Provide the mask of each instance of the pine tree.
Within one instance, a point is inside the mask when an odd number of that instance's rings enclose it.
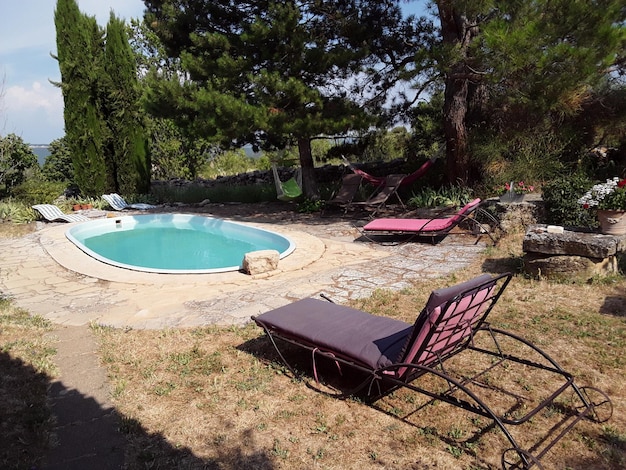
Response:
[[[522,2],[503,0],[434,0],[434,17],[416,19],[416,24],[432,23],[432,31],[415,41],[415,60],[408,69],[416,78],[416,88],[435,82],[443,84],[445,90],[443,109],[448,176],[451,182],[472,180],[471,170],[476,168],[472,159],[471,134],[513,127],[531,129],[536,122],[547,119],[549,126],[557,127],[563,117],[575,115],[592,95],[593,88],[603,81],[624,54],[626,10],[621,0],[530,0]],[[433,26],[438,19],[439,27]]]
[[[251,0],[234,4],[230,2],[206,2],[199,0],[146,0],[148,22],[162,40],[169,55],[180,58],[187,79],[180,85],[180,76],[168,82],[153,82],[151,86],[152,110],[164,117],[174,117],[191,133],[207,136],[226,144],[243,144],[248,142],[267,148],[282,148],[291,144],[298,146],[302,169],[304,194],[312,200],[319,197],[314,171],[310,140],[317,135],[341,133],[369,127],[378,117],[369,106],[374,104],[355,91],[361,86],[358,73],[366,63],[371,40],[381,35],[382,17],[400,19],[400,10],[389,1],[336,1],[332,2],[268,1]]]

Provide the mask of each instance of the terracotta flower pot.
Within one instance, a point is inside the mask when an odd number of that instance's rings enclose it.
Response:
[[[93,205],[91,204],[81,204],[81,209],[84,210],[88,210],[93,208]]]
[[[79,204],[75,204],[73,206],[72,205],[73,211],[77,211],[81,210],[81,205]]]
[[[601,229],[601,233],[605,234],[621,236],[622,235],[626,235],[626,211],[608,210],[598,210],[597,214]]]

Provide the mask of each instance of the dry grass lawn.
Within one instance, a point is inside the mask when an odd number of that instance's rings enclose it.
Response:
[[[14,307],[9,299],[0,291],[0,468],[34,468],[42,459],[50,438],[51,415],[46,402],[46,393],[48,385],[56,372],[54,361],[55,352],[53,339],[48,336],[52,325],[40,316],[30,316],[27,311]],[[0,237],[19,237],[32,231],[33,225],[0,224]]]
[[[425,397],[400,391],[369,406],[358,399],[340,400],[315,390],[288,374],[259,328],[251,325],[244,328],[200,328],[184,330],[150,331],[120,330],[94,325],[101,344],[100,356],[109,373],[114,400],[130,442],[127,458],[129,468],[310,469],[360,469],[367,468],[408,469],[444,468],[481,469],[500,468],[500,457],[507,444],[500,431],[491,427],[485,418],[476,417],[444,403],[427,403]],[[516,275],[490,317],[491,323],[534,341],[576,376],[577,384],[598,386],[611,396],[615,409],[612,420],[602,425],[584,421],[550,451],[542,461],[546,469],[626,469],[626,279],[622,276],[579,285],[532,280]],[[489,249],[480,263],[450,279],[428,280],[402,292],[381,292],[352,306],[412,323],[433,288],[453,284],[483,272],[517,271],[521,247],[520,236],[510,236],[496,249]],[[560,413],[556,408],[525,425],[516,435],[523,441],[546,432],[550,415]],[[516,382],[530,396],[544,389],[543,379],[528,375]],[[306,359],[301,362],[305,377],[312,377]],[[471,366],[471,359],[460,359],[460,366]]]

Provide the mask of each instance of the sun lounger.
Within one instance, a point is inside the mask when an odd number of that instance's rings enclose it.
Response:
[[[149,204],[143,203],[139,203],[127,204],[125,200],[119,195],[115,193],[110,194],[101,196],[114,210],[120,211],[130,209],[143,210],[147,210],[156,208],[157,206]]]
[[[369,235],[409,235],[409,241],[414,237],[431,237],[433,244],[437,238],[442,237],[448,234],[463,221],[467,220],[474,226],[478,227],[477,234],[487,233],[495,243],[494,239],[489,228],[484,226],[471,216],[479,207],[481,200],[477,198],[467,204],[452,216],[448,217],[425,219],[427,218],[381,218],[373,220],[361,228],[362,232],[369,240],[376,241]]]
[[[417,170],[403,178],[400,185],[405,186],[413,183],[425,175],[428,171],[435,163],[439,157],[435,156],[424,163]],[[375,186],[382,186],[385,184],[386,176],[377,176],[371,175],[357,167],[357,166],[348,161],[343,155],[342,158],[348,167],[356,174],[360,175],[367,182]]]
[[[361,183],[363,179],[361,175],[351,173],[343,176],[342,181],[342,185],[332,197],[324,203],[324,213],[327,209],[334,208],[338,208],[343,209],[345,213],[354,199],[359,190]]]
[[[89,218],[83,215],[79,214],[66,214],[62,212],[60,208],[55,205],[49,204],[38,204],[31,207],[38,212],[43,218],[50,222],[60,221],[69,222],[79,222],[91,220]]]
[[[278,354],[294,375],[294,369],[286,359],[288,349],[281,348],[284,342],[307,350],[312,361],[313,375],[318,382],[320,367],[337,365],[328,369],[331,379],[347,369],[359,372],[366,379],[341,396],[361,393],[372,404],[399,389],[420,393],[432,402],[440,401],[487,419],[504,434],[511,446],[502,452],[502,465],[506,468],[542,468],[538,460],[577,423],[584,418],[599,422],[607,421],[612,413],[612,404],[606,394],[592,387],[577,387],[574,378],[543,351],[528,341],[512,333],[490,326],[486,320],[511,279],[510,273],[495,277],[483,275],[454,286],[433,291],[414,324],[380,316],[317,299],[307,298],[262,314],[253,318],[257,325],[263,328]],[[551,420],[539,441],[525,450],[511,432],[513,427],[532,422],[531,428],[539,427],[543,419]],[[532,395],[523,387],[535,378],[538,383]],[[551,406],[560,406],[560,413],[548,413]],[[567,391],[570,395],[564,400],[560,399]],[[416,413],[408,410],[407,417]]]
[[[366,201],[353,202],[348,206],[351,208],[355,207],[374,211],[370,214],[373,216],[386,205],[389,200],[394,196],[404,209],[405,206],[398,193],[401,184],[406,175],[402,174],[393,174],[387,176],[384,181],[384,185],[375,190]]]

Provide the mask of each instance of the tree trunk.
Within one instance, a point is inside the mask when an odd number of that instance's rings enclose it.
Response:
[[[473,38],[478,33],[477,26],[472,26],[466,17],[454,9],[454,0],[439,0],[437,3],[441,25],[441,32],[444,44],[457,52],[457,60],[449,67],[445,81],[444,106],[444,129],[446,142],[447,178],[450,183],[460,183],[465,184],[469,181],[470,167],[470,158],[467,125],[466,121],[469,105],[469,82],[467,62],[468,58],[468,49]]]
[[[311,148],[311,138],[299,137],[298,140],[298,145],[299,155],[302,173],[302,178],[303,192],[305,197],[310,200],[315,201],[320,199],[319,190],[315,176],[314,165]]]
[[[466,184],[468,182],[470,162],[469,154],[468,137],[466,122],[466,117],[468,109],[468,85],[466,80],[461,80],[454,78],[454,71],[451,76],[447,78],[445,83],[444,106],[444,129],[446,140],[446,151],[447,173],[448,182],[453,184],[456,183]]]

